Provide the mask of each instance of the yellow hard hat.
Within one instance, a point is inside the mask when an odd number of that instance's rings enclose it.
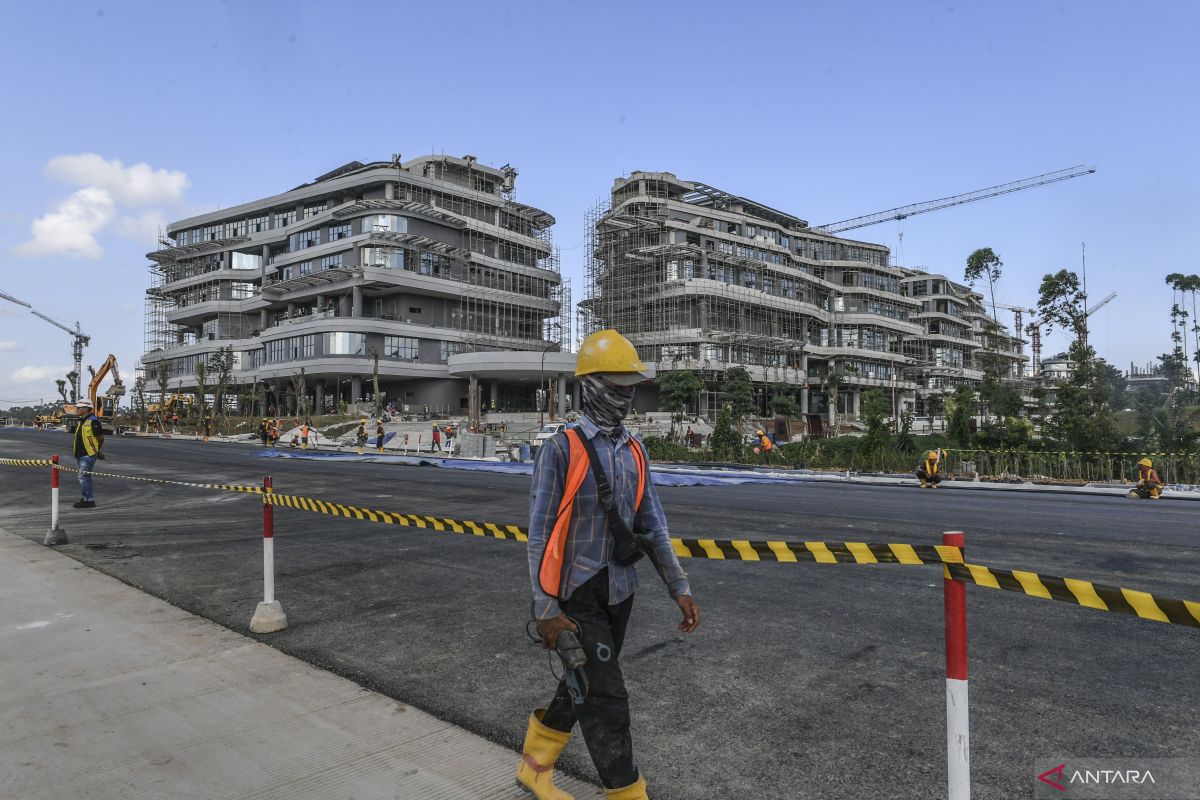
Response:
[[[649,370],[639,357],[633,345],[616,330],[606,329],[589,335],[581,345],[577,361],[575,376],[603,373],[615,382],[630,385],[650,379]]]
[[[1152,467],[1153,463],[1149,457],[1144,457],[1136,463],[1140,466]]]
[[[757,431],[756,429],[756,435],[761,436],[765,435],[763,430],[762,429],[758,429]]]
[[[938,460],[939,456],[939,450],[932,450],[928,452],[926,458],[932,460]]]

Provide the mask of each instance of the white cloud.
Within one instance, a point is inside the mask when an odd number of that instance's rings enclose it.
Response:
[[[18,352],[23,350],[23,347],[18,342],[10,340],[0,340],[0,352]]]
[[[151,246],[155,243],[158,231],[167,222],[164,213],[153,206],[181,207],[184,203],[184,190],[191,186],[186,174],[177,170],[154,169],[144,162],[126,167],[119,159],[107,160],[94,153],[56,156],[46,164],[45,175],[81,187],[51,210],[31,223],[31,238],[13,249],[15,256],[32,256],[63,254],[98,260],[103,256],[103,249],[96,235],[110,227],[117,234]],[[130,209],[146,209],[128,213],[119,213]]]
[[[31,225],[32,238],[14,248],[14,253],[21,256],[34,256],[62,253],[90,259],[99,259],[104,252],[94,236],[113,219],[116,213],[115,203],[111,195],[103,189],[88,187],[77,191],[60,203],[55,210],[35,219]]]
[[[12,382],[22,384],[35,383],[54,380],[64,377],[71,367],[45,366],[25,366],[16,370],[11,377]]]
[[[84,154],[58,156],[50,160],[45,169],[46,174],[61,181],[83,187],[92,187],[105,190],[121,205],[134,207],[160,205],[175,205],[183,202],[183,191],[191,185],[186,174],[180,171],[160,169],[156,170],[143,162],[126,167],[118,159],[106,160],[93,152]]]

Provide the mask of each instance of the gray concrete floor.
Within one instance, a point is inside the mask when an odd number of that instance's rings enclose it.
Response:
[[[413,800],[516,799],[529,797],[513,783],[516,753],[173,606],[0,528],[0,796],[8,800],[178,798]],[[600,798],[598,790],[566,777],[560,784],[582,798]]]
[[[724,800],[728,798],[934,798],[945,794],[944,675],[940,573],[926,567],[785,565],[696,561],[685,564],[705,616],[699,632],[687,638],[674,631],[677,610],[646,568],[622,662],[632,697],[635,746],[655,800]],[[292,624],[262,641],[509,747],[518,747],[529,708],[546,699],[553,685],[544,654],[524,641],[529,601],[525,552],[519,545],[277,510],[278,591]],[[975,798],[1031,796],[1034,759],[1063,755],[1187,756],[1200,752],[1200,731],[1193,723],[1200,691],[1195,680],[1199,632],[972,586],[968,594],[971,641],[972,760]],[[1167,596],[1200,599],[1196,507],[1189,503],[1149,503],[1117,498],[960,491],[922,492],[914,487],[813,484],[802,486],[691,487],[659,490],[676,535],[935,543],[943,530],[964,529],[972,561],[1155,591]],[[244,632],[260,595],[260,506],[250,497],[102,478],[95,512],[64,512],[71,541],[61,552],[231,629]],[[393,510],[503,522],[525,521],[529,479],[415,467],[264,460],[244,446],[121,440],[109,444],[113,472],[251,483],[270,472],[278,490]],[[0,524],[40,541],[47,520],[44,470],[0,471]],[[2,432],[0,456],[34,458],[67,448],[65,435]],[[573,742],[563,763],[581,777],[593,775],[585,750]]]

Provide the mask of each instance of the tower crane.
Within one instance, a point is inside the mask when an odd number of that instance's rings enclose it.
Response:
[[[90,336],[83,333],[78,320],[73,329],[38,311],[29,304],[3,292],[0,292],[0,298],[30,309],[31,313],[41,319],[70,334],[73,338],[72,350],[74,363],[74,368],[72,380],[72,403],[80,397],[80,383],[82,371],[83,350],[90,342]]]
[[[895,220],[901,220],[917,215],[1067,180],[1096,172],[1096,166],[1079,165],[1053,172],[966,193],[899,207],[820,226],[814,230],[832,234]]]

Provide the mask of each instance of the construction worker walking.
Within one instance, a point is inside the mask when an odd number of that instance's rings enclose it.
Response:
[[[431,454],[434,450],[441,451],[440,440],[441,442],[441,430],[437,424],[435,423],[432,430],[432,437]]]
[[[81,488],[81,499],[73,504],[74,508],[94,508],[96,504],[93,489],[92,474],[97,459],[102,457],[102,448],[104,437],[102,425],[94,413],[92,401],[86,397],[75,402],[77,413],[84,417],[76,427],[73,445],[73,454],[77,462],[79,473],[78,478]]]
[[[646,783],[634,760],[628,698],[619,660],[637,586],[636,561],[647,555],[683,614],[679,630],[690,634],[700,623],[700,612],[670,541],[666,518],[648,474],[646,448],[622,423],[632,407],[635,385],[647,379],[647,370],[630,342],[613,329],[591,334],[582,344],[575,371],[582,393],[582,418],[539,448],[531,492],[528,555],[533,597],[533,614],[542,646],[555,650],[560,636],[579,639],[586,662],[574,668],[559,685],[549,705],[530,714],[517,780],[540,800],[570,800],[570,796],[553,785],[553,767],[578,723],[609,800],[647,800]]]
[[[301,427],[301,445],[302,449],[307,449],[309,440],[310,430],[310,424],[308,419],[306,417]]]
[[[943,479],[940,470],[941,450],[930,450],[917,468],[915,473],[920,482],[920,487],[934,489]]]
[[[1153,466],[1152,459],[1144,457],[1137,462],[1139,473],[1139,480],[1130,495],[1146,499],[1160,499],[1163,483]]]
[[[384,451],[384,445],[385,431],[382,419],[377,420],[376,435],[376,442],[377,452],[382,454]]]
[[[262,447],[266,447],[269,445],[270,433],[270,424],[268,418],[262,418],[262,419],[258,427],[258,433]]]
[[[203,442],[207,444],[209,441],[212,431],[213,422],[210,414],[206,413],[203,420]]]

